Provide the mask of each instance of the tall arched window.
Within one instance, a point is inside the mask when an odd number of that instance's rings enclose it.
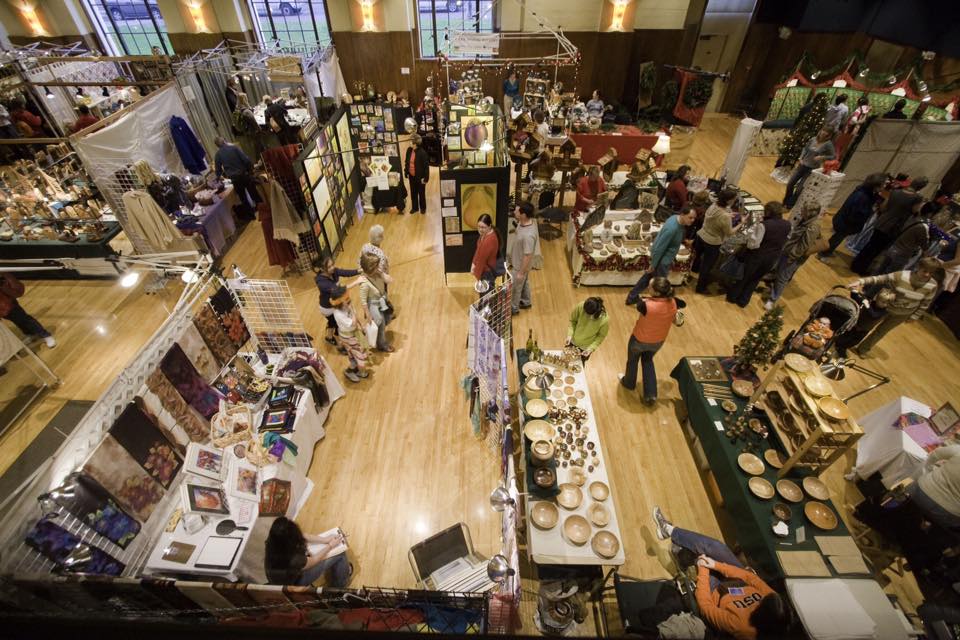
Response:
[[[425,58],[437,57],[439,53],[449,53],[446,45],[448,33],[456,31],[474,31],[480,33],[491,33],[495,31],[494,16],[494,0],[417,0],[418,27],[419,33],[421,56]]]
[[[172,55],[174,51],[169,39],[165,22],[158,6],[156,0],[85,0],[86,7],[108,52],[115,55],[150,55],[154,47],[158,47],[167,55]]]

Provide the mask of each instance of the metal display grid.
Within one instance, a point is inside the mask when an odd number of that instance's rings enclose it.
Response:
[[[281,354],[286,348],[313,348],[310,337],[304,327],[297,311],[293,297],[286,282],[278,280],[258,280],[241,278],[228,280],[228,287],[233,293],[237,301],[242,316],[249,330],[264,351],[269,354]]]
[[[470,370],[479,380],[480,400],[487,407],[492,400],[501,409],[509,408],[509,395],[506,362],[512,352],[512,310],[511,303],[512,281],[508,273],[504,278],[503,283],[493,288],[472,305],[472,309],[495,334],[504,342],[504,352],[502,378],[500,384],[495,384],[479,371]],[[505,427],[509,422],[509,412],[501,411],[501,420],[491,421],[491,425],[486,434],[488,449],[499,457]],[[471,360],[470,366],[472,367],[475,361]]]
[[[312,269],[313,256],[319,256],[320,250],[313,232],[299,233],[299,244],[294,247],[296,258],[294,265],[299,272],[306,273]],[[263,161],[262,164],[266,173],[280,184],[286,193],[300,192],[301,188],[299,183],[291,179],[292,173],[285,175],[274,170],[271,163]],[[298,157],[303,151],[303,144],[296,144]]]

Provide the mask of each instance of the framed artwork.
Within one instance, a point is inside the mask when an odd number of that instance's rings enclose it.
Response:
[[[291,408],[284,408],[265,411],[263,415],[260,431],[278,431],[285,430],[291,417]]]
[[[260,501],[260,481],[258,468],[244,460],[235,459],[231,462],[226,484],[229,495],[243,500]]]
[[[194,565],[199,568],[220,569],[229,569],[233,564],[242,541],[241,537],[210,536],[206,541],[200,552]]]
[[[479,149],[484,143],[493,139],[493,115],[478,115],[466,118],[462,124],[461,131],[462,149]]]
[[[461,149],[461,142],[459,137],[449,136],[447,139],[447,143],[448,149],[453,150],[457,150]]]
[[[461,229],[460,228],[460,222],[458,217],[453,216],[453,217],[443,217],[444,229],[444,233],[459,233]]]
[[[456,194],[456,180],[445,179],[440,181],[441,196],[445,198],[453,198]]]
[[[463,246],[463,238],[462,234],[453,234],[444,236],[445,244],[447,246]]]
[[[162,559],[165,561],[181,564],[186,564],[189,560],[197,546],[195,545],[177,541],[173,541],[163,550]]]
[[[188,445],[184,469],[188,472],[203,477],[220,481],[225,468],[223,450],[196,442],[192,442]]]
[[[264,480],[261,486],[259,514],[260,517],[277,517],[285,515],[290,505],[292,490],[291,481],[274,478]]]
[[[478,218],[484,214],[489,214],[493,220],[494,225],[496,225],[497,201],[497,183],[478,183],[474,184],[460,184],[460,207],[463,231],[476,231]]]
[[[941,436],[947,436],[960,429],[960,415],[950,402],[947,402],[936,411],[930,418],[929,422],[936,433]]]
[[[195,514],[228,515],[229,511],[224,493],[221,488],[207,485],[202,485],[184,481],[182,488],[184,499],[184,511]]]

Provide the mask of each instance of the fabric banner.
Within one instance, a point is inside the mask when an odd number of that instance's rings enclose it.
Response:
[[[749,118],[745,118],[741,120],[730,148],[721,173],[728,183],[738,184],[755,137],[759,133],[763,122]]]
[[[706,104],[696,108],[692,108],[687,106],[684,101],[684,97],[691,84],[699,78],[701,74],[676,69],[676,80],[679,86],[676,105],[673,110],[674,117],[693,126],[699,126],[705,110]]]

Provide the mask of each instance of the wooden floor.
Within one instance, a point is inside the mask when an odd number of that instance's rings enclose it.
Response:
[[[346,382],[349,394],[332,408],[326,439],[317,445],[310,474],[317,486],[299,519],[306,530],[320,531],[339,524],[347,533],[359,569],[354,585],[412,586],[415,581],[406,555],[411,544],[457,521],[467,523],[478,551],[488,556],[499,549],[499,517],[488,507],[487,496],[497,484],[498,462],[472,434],[460,381],[465,374],[465,336],[469,304],[476,298],[467,281],[455,279],[444,286],[437,169],[427,186],[429,215],[368,215],[350,231],[339,265],[352,266],[372,224],[383,224],[394,283],[390,291],[400,316],[391,326],[396,352],[376,359],[371,378],[357,385]],[[569,310],[589,295],[603,295],[610,314],[610,336],[589,362],[590,389],[607,460],[627,558],[623,573],[643,577],[665,577],[662,549],[650,530],[650,509],[658,503],[677,524],[716,536],[722,535],[721,525],[698,475],[674,412],[678,389],[667,373],[682,355],[726,354],[763,311],[758,295],[745,311],[725,303],[722,296],[698,296],[688,286],[677,293],[689,303],[686,325],[674,329],[656,359],[660,382],[660,402],[650,409],[617,385],[636,311],[624,305],[625,288],[574,288],[561,241],[543,241],[545,267],[532,275],[533,308],[515,318],[514,335],[525,336],[532,328],[542,348],[558,347],[564,341]],[[130,293],[108,282],[31,282],[23,302],[61,340],[58,348],[39,352],[66,381],[0,439],[0,469],[5,469],[67,399],[94,399],[159,324],[176,291],[146,297],[139,288]],[[869,364],[893,378],[895,382],[852,401],[855,415],[862,415],[902,394],[935,406],[954,396],[960,373],[960,348],[955,338],[934,318],[901,327],[876,348]],[[784,294],[786,329],[800,325],[810,306],[834,285],[852,280],[845,258],[832,267],[812,259],[800,270]],[[689,162],[697,174],[715,175],[721,166],[737,123],[729,117],[708,117],[695,138]],[[280,278],[280,268],[267,266],[258,222],[248,226],[225,260],[255,277]],[[324,332],[311,273],[288,278],[304,321],[314,337]],[[783,187],[769,178],[773,159],[750,158],[740,183],[762,200],[781,198]],[[826,473],[837,505],[856,502],[856,490],[841,477],[853,462],[852,454]],[[914,606],[920,597],[912,580],[895,577],[889,589]],[[837,388],[845,396],[867,383],[853,374]],[[334,369],[341,372],[347,361],[321,343]],[[532,632],[532,622],[526,618],[523,631]]]

